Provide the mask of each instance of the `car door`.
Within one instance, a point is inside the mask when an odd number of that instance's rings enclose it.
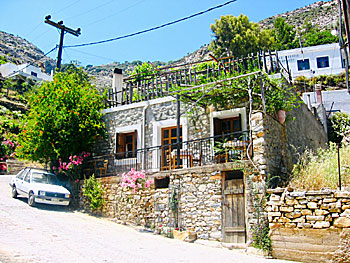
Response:
[[[28,169],[25,169],[23,170],[16,176],[15,181],[14,183],[18,193],[21,194],[25,194],[25,192],[23,190],[24,185],[23,184],[23,180],[26,175],[27,175],[28,171]]]
[[[30,179],[31,173],[29,170],[24,177],[25,178],[21,181],[23,182],[22,185],[22,190],[24,194],[24,195],[28,195],[30,188]]]

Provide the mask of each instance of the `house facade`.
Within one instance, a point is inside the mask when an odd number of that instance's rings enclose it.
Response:
[[[12,63],[9,62],[2,65],[0,65],[0,73],[4,78],[20,76],[27,78],[31,78],[36,81],[51,81],[53,77],[53,76],[42,72],[40,68],[34,66],[27,63],[22,64],[20,65],[16,65]]]
[[[293,79],[299,76],[304,76],[308,78],[321,75],[333,75],[339,74],[345,71],[341,50],[339,44],[335,43],[329,44],[293,49],[289,50],[283,50],[278,52],[279,58],[284,67],[289,69],[291,73]]]
[[[107,136],[98,140],[91,164],[98,166],[107,162],[107,177],[100,178],[106,190],[105,197],[107,201],[103,212],[119,221],[150,227],[160,234],[165,227],[185,231],[189,240],[194,236],[200,239],[213,240],[245,246],[266,220],[262,206],[267,180],[277,185],[282,176],[287,176],[297,158],[297,154],[308,148],[316,148],[322,146],[327,140],[321,125],[304,104],[289,115],[297,120],[282,124],[262,110],[253,110],[251,101],[243,100],[235,104],[222,107],[210,105],[199,105],[199,100],[183,102],[173,91],[172,84],[189,89],[195,86],[200,74],[208,77],[216,74],[220,76],[229,72],[238,61],[232,61],[216,68],[208,67],[200,72],[192,72],[188,68],[177,70],[175,75],[160,72],[147,80],[123,79],[121,70],[114,70],[113,88],[115,92],[109,95],[109,106],[104,112]],[[148,177],[154,179],[153,187],[133,194],[130,189],[123,189],[120,185],[121,174],[131,169],[145,170]],[[266,68],[262,60],[253,62],[262,69]],[[241,75],[254,76],[261,73],[248,73],[241,71]],[[276,68],[268,72],[280,70]],[[242,66],[235,69],[242,70]]]

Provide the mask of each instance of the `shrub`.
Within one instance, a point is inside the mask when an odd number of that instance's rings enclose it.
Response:
[[[22,157],[35,161],[46,162],[50,162],[57,167],[59,158],[63,160],[68,160],[69,156],[77,155],[85,151],[91,151],[92,146],[95,141],[96,137],[104,134],[104,125],[102,121],[103,98],[95,87],[90,84],[88,76],[81,69],[68,69],[68,72],[60,72],[55,75],[53,81],[44,83],[32,92],[29,103],[30,110],[21,133],[19,137],[21,146],[20,150]]]
[[[336,113],[330,117],[329,138],[332,142],[341,142],[346,132],[350,130],[350,114],[343,112],[338,112]]]
[[[99,209],[103,206],[104,202],[103,195],[103,189],[101,183],[95,179],[94,175],[91,176],[91,177],[85,180],[85,184],[83,190],[83,195],[88,198],[89,205],[93,212]]]
[[[294,167],[292,174],[292,178],[289,184],[289,186],[296,189],[311,190],[317,190],[328,187],[334,189],[338,188],[338,170],[337,147],[335,143],[330,143],[329,149],[320,149],[316,154],[311,151],[306,151],[300,158],[299,162]],[[341,173],[342,185],[350,185],[350,147],[345,147],[340,149]]]

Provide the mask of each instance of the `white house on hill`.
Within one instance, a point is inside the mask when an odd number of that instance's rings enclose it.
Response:
[[[16,65],[12,63],[5,63],[7,64],[0,65],[0,74],[5,78],[18,76],[22,76],[26,78],[28,77],[33,79],[37,81],[51,81],[53,77],[53,76],[42,72],[40,68],[34,66],[26,63],[20,65]]]
[[[328,44],[295,49],[278,51],[278,55],[279,59],[285,68],[291,70],[292,78],[294,79],[299,76],[304,76],[310,78],[314,76],[323,75],[339,74],[345,71],[343,60],[339,44],[337,42],[332,44]]]

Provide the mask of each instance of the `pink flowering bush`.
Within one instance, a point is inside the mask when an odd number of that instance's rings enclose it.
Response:
[[[139,171],[135,171],[134,167],[127,173],[123,173],[122,176],[122,180],[121,184],[120,184],[122,188],[127,188],[132,189],[132,192],[135,193],[140,189],[142,189],[149,188],[153,182],[153,180],[146,177],[145,172],[144,170]]]
[[[84,158],[90,156],[90,152],[83,152],[79,155],[77,155],[69,156],[69,162],[63,162],[61,158],[60,157],[58,162],[60,166],[56,167],[54,166],[53,165],[52,170],[59,172],[57,173],[62,173],[69,176],[73,179],[80,177],[80,167],[83,163]]]
[[[15,154],[16,147],[17,149],[18,143],[15,141],[10,140],[12,139],[7,139],[3,138],[5,139],[0,143],[0,161],[3,161],[9,158],[10,158],[14,157],[16,153]]]

